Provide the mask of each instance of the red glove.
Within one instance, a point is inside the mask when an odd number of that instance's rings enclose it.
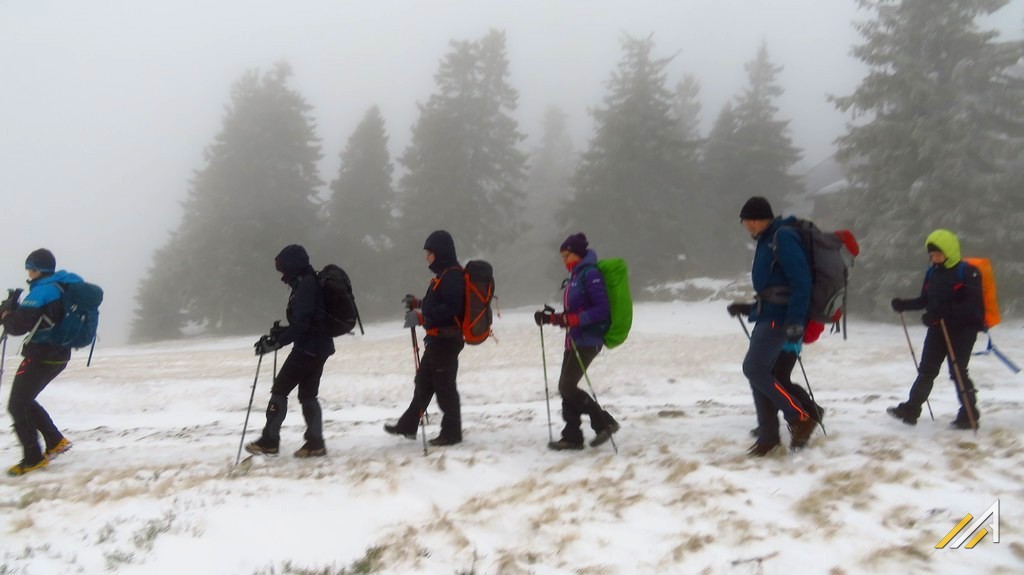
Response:
[[[578,315],[574,313],[555,313],[550,316],[550,323],[553,325],[564,328],[573,328],[579,325]]]

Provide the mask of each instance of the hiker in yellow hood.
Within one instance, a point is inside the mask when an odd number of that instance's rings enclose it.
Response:
[[[887,410],[889,414],[909,425],[915,425],[948,352],[943,326],[947,329],[957,364],[949,359],[950,378],[956,379],[955,368],[959,367],[964,392],[956,392],[961,404],[957,417],[949,424],[956,429],[972,429],[971,418],[966,410],[970,409],[975,422],[979,420],[975,387],[968,374],[967,368],[978,332],[984,329],[984,312],[981,274],[977,268],[962,260],[958,237],[951,231],[939,229],[929,235],[925,244],[932,264],[926,272],[920,296],[912,299],[895,298],[891,301],[892,309],[897,312],[923,310],[922,322],[928,327],[917,378],[913,384],[907,401]],[[963,404],[965,394],[968,405]]]

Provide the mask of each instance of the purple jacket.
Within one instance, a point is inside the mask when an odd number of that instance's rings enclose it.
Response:
[[[580,324],[567,332],[566,349],[572,349],[569,339],[570,335],[578,346],[595,346],[599,347],[603,345],[603,337],[610,325],[610,308],[603,276],[597,266],[597,253],[589,249],[586,255],[573,269],[566,284],[563,299],[565,313],[575,313]]]

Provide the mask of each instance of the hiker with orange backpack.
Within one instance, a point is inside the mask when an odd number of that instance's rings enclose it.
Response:
[[[435,274],[425,295],[421,300],[410,294],[403,299],[407,309],[404,328],[423,326],[426,332],[424,353],[416,371],[414,394],[410,405],[395,424],[387,424],[383,427],[387,433],[415,440],[418,426],[434,394],[443,413],[440,434],[429,442],[433,446],[455,445],[462,441],[462,427],[459,395],[456,384],[459,355],[465,345],[460,319],[464,316],[466,287],[464,270],[458,262],[453,238],[447,231],[439,230],[430,234],[424,243],[425,257],[430,270]]]
[[[579,388],[579,383],[586,370],[604,346],[604,336],[611,323],[611,312],[603,274],[597,265],[597,257],[583,233],[569,235],[560,247],[561,258],[570,275],[566,284],[563,298],[564,312],[539,311],[534,314],[538,326],[553,325],[567,330],[564,354],[558,387],[562,402],[562,413],[565,423],[560,440],[548,443],[551,450],[582,450],[584,445],[581,415],[587,414],[596,437],[590,443],[591,447],[597,447],[610,440],[620,427],[617,421],[585,391]]]
[[[985,329],[985,308],[983,302],[982,277],[978,268],[962,259],[959,240],[953,232],[939,228],[927,237],[926,243],[931,265],[926,272],[920,296],[910,299],[894,298],[891,302],[892,309],[897,312],[925,310],[921,320],[928,329],[926,335],[917,377],[912,386],[907,401],[887,409],[887,413],[909,425],[915,425],[928,398],[943,362],[948,359],[949,371],[958,388],[958,395],[961,405],[957,416],[949,425],[955,429],[976,429],[979,416],[976,404],[976,389],[968,374],[967,368],[978,333]]]

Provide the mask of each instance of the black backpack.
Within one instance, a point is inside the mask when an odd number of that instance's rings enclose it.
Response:
[[[323,290],[326,308],[326,331],[332,337],[349,334],[358,323],[361,335],[364,333],[349,277],[343,269],[333,264],[327,264],[317,275],[317,279]]]

